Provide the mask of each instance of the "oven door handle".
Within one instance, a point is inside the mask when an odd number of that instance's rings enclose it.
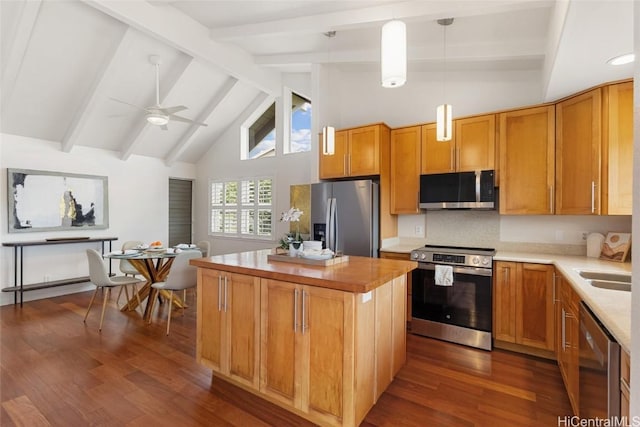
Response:
[[[492,270],[487,268],[465,267],[461,267],[453,266],[453,272],[460,274],[466,274],[480,276],[492,276]],[[418,263],[418,269],[427,270],[431,270],[435,271],[435,264],[427,263]],[[446,265],[445,263],[440,265]]]

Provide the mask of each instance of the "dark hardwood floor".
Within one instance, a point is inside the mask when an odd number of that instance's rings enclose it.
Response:
[[[85,325],[82,321],[91,293],[87,292],[25,303],[22,309],[17,306],[0,306],[0,425],[7,426],[246,426],[301,426],[309,423],[244,391],[212,378],[209,371],[195,362],[195,309],[188,308],[184,317],[174,314],[169,337],[165,335],[167,304],[158,305],[151,325],[145,325],[138,313],[121,313],[113,305],[107,308],[102,334],[98,332],[100,309],[95,305]],[[408,335],[408,361],[394,381],[366,417],[363,426],[558,426],[558,416],[570,415],[570,407],[557,365],[553,362],[499,350],[488,352],[411,335]],[[195,308],[194,293],[187,299]]]

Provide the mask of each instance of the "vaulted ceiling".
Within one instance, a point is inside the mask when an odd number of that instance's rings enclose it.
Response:
[[[407,22],[409,71],[434,69],[442,63],[442,31],[435,21],[440,18],[456,17],[456,24],[447,32],[449,67],[488,69],[532,69],[542,71],[545,91],[540,100],[552,100],[602,82],[632,77],[633,65],[614,68],[605,63],[608,58],[633,50],[633,1],[535,0],[436,0],[394,1],[343,0],[219,1],[163,0],[107,1],[1,0],[0,5],[2,82],[0,132],[60,142],[63,152],[81,145],[116,151],[124,161],[133,154],[162,158],[168,165],[178,161],[195,163],[238,118],[267,97],[280,95],[282,73],[295,72],[310,73],[312,63],[330,63],[345,70],[379,69],[379,37],[381,25],[393,17]],[[160,102],[162,106],[187,106],[179,115],[208,124],[204,126],[170,121],[166,130],[147,123],[142,107],[155,105],[155,67],[149,61],[150,54],[160,56]],[[323,33],[335,29],[340,36],[329,40]]]

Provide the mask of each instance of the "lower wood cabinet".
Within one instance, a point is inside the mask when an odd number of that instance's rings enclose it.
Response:
[[[627,417],[629,420],[630,412],[630,357],[628,353],[623,349],[621,349],[620,354],[620,393],[621,411],[620,413],[621,417]]]
[[[206,269],[198,269],[198,329],[197,352],[198,361],[212,369],[252,388],[258,389],[260,330],[259,326],[260,294],[260,279],[250,276]]]
[[[360,423],[406,361],[406,275],[401,275],[365,294],[354,293],[202,268],[198,272],[198,323],[197,358],[199,362],[211,368],[214,374],[320,425],[355,426]]]
[[[494,340],[503,342],[517,344],[532,348],[553,351],[555,346],[554,339],[554,306],[553,295],[554,291],[553,276],[554,269],[552,265],[511,262],[496,262],[494,270]]]
[[[406,288],[407,293],[406,316],[406,321],[411,323],[412,313],[411,305],[412,303],[412,273],[408,273],[406,277],[407,277]],[[381,258],[389,259],[408,260],[412,259],[410,253],[390,252],[380,251],[379,257]]]
[[[570,401],[575,415],[579,415],[579,312],[580,298],[573,290],[569,282],[560,274],[556,274],[556,288],[558,299],[556,306],[556,334],[557,360]]]

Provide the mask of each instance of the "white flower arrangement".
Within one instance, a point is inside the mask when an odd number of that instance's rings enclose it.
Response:
[[[296,248],[297,250],[302,242],[302,238],[299,231],[299,227],[300,217],[304,212],[297,208],[291,207],[288,211],[282,212],[280,220],[282,222],[296,222],[297,224],[295,235],[294,233],[287,233],[280,241],[280,246],[284,249],[289,249],[289,245],[294,245],[295,250]]]

